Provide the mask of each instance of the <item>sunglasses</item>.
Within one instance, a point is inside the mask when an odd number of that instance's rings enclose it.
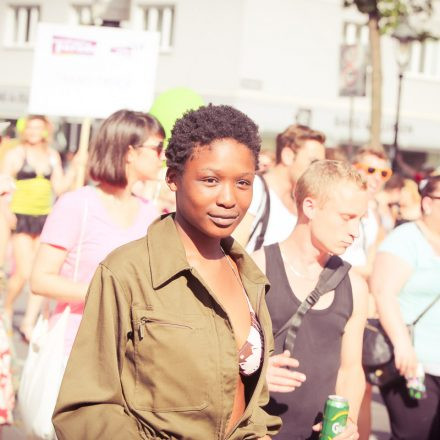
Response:
[[[432,183],[437,184],[435,183],[440,182],[440,175],[434,175],[432,176],[428,176],[420,180],[419,184],[418,185],[419,192],[423,195],[423,193],[428,184],[428,183]]]
[[[145,143],[139,146],[138,148],[148,148],[148,149],[156,151],[158,157],[160,157],[162,153],[164,147],[164,143],[162,142],[160,142],[156,144],[151,144]]]
[[[386,181],[390,178],[392,174],[392,170],[389,168],[378,168],[369,166],[361,163],[354,164],[357,169],[361,169],[367,173],[368,174],[377,174],[380,176],[382,180]]]

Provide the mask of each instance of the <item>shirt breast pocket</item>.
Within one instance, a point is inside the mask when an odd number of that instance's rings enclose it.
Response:
[[[160,312],[144,309],[135,309],[132,314],[136,331],[135,340],[135,366],[136,372],[135,395],[135,407],[140,410],[146,410],[156,412],[201,410],[208,405],[208,388],[206,366],[207,353],[209,348],[206,332],[206,318],[201,315],[180,315],[167,312]]]

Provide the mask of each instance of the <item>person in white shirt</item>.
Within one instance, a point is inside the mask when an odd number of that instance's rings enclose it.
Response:
[[[276,137],[276,164],[263,177],[255,178],[253,186],[254,192],[252,202],[245,217],[237,229],[234,235],[237,240],[246,246],[246,250],[250,252],[271,244],[285,240],[291,233],[297,221],[296,203],[293,196],[296,184],[299,178],[311,163],[325,158],[325,135],[306,126],[294,124],[288,127]]]

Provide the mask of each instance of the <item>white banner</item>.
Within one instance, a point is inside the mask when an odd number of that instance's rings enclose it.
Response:
[[[59,116],[105,118],[115,111],[125,107],[132,110],[148,111],[152,104],[159,46],[159,34],[155,32],[148,32],[106,27],[82,26],[70,26],[39,23],[33,68],[29,106],[29,113]]]

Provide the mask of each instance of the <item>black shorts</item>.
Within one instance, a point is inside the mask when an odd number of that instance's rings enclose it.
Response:
[[[426,373],[425,378],[425,383],[427,394],[425,399],[417,400],[409,397],[405,381],[403,378],[385,387],[379,388],[389,415],[392,434],[390,440],[436,440],[440,439],[440,376],[434,376]]]
[[[38,216],[31,215],[19,214],[15,214],[17,219],[16,229],[12,233],[25,233],[30,235],[37,236],[41,234],[47,215],[36,215]]]

